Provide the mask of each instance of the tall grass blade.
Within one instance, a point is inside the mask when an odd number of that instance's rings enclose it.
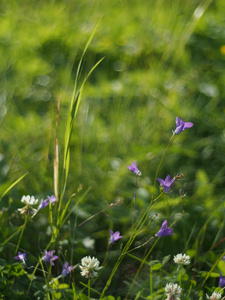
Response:
[[[54,162],[54,194],[57,199],[58,199],[58,181],[59,175],[58,173],[59,169],[59,165],[58,148],[57,130],[59,114],[60,102],[60,98],[58,98],[57,110],[56,117],[55,137],[55,146],[54,153],[55,151]]]
[[[73,93],[70,104],[65,134],[65,140],[64,144],[65,144],[64,150],[63,169],[64,174],[63,183],[63,187],[60,199],[59,207],[59,211],[61,207],[61,200],[63,197],[66,187],[69,170],[70,158],[70,144],[74,123],[74,121],[78,110],[84,86],[84,85],[88,78],[94,70],[102,60],[103,58],[98,61],[90,71],[86,77],[84,79],[80,86],[80,88],[78,91],[78,82],[81,72],[81,67],[83,60],[85,54],[89,45],[92,40],[99,25],[101,21],[102,20],[100,20],[92,33],[86,44],[80,60],[78,66],[75,79]]]
[[[9,186],[2,195],[0,199],[1,200],[11,189],[25,177],[28,173],[29,172],[26,173],[23,175]]]

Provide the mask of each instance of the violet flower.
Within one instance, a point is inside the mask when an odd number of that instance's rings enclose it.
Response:
[[[54,265],[53,261],[59,258],[57,257],[59,256],[55,255],[54,256],[55,250],[50,251],[44,250],[45,254],[43,258],[41,259],[44,260],[46,262],[48,262],[52,264],[53,267]]]
[[[110,230],[110,243],[112,243],[124,237],[122,236],[120,236],[120,232],[118,231],[117,230],[114,234],[112,230]]]
[[[172,230],[174,229],[168,228],[167,227],[167,220],[165,220],[162,224],[160,229],[157,233],[156,235],[157,237],[166,236],[167,236],[175,233],[172,233]]]
[[[73,268],[72,264],[70,267],[68,262],[64,262],[66,263],[63,265],[62,274],[61,272],[62,277],[64,277],[68,275],[71,271]]]
[[[176,128],[174,132],[175,134],[179,134],[180,133],[184,130],[192,127],[193,125],[193,123],[189,122],[184,122],[180,117],[176,117]]]
[[[50,204],[48,203],[52,203],[51,204],[57,201],[57,198],[53,195],[51,196],[47,196],[47,199],[43,200],[42,198],[40,205],[39,204],[39,209],[42,209]]]
[[[176,179],[174,176],[174,178],[170,180],[170,175],[167,175],[165,179],[165,180],[158,178],[157,179],[161,184],[164,188],[165,193],[168,193],[169,189],[172,184]]]
[[[13,258],[17,260],[18,260],[24,263],[25,263],[26,257],[26,253],[24,253],[18,252],[18,255]]]
[[[225,276],[223,276],[220,274],[218,286],[223,288],[225,285]]]
[[[128,166],[128,169],[134,173],[139,176],[141,176],[141,172],[138,168],[136,163],[132,162],[132,166]]]

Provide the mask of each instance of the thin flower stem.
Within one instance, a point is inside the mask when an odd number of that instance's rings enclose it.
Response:
[[[154,187],[156,184],[156,182],[158,174],[160,168],[165,155],[168,149],[173,137],[174,137],[175,133],[172,134],[174,135],[172,135],[166,148],[164,151],[161,159],[157,169],[154,181]]]
[[[159,240],[159,237],[154,243],[151,248],[146,255],[142,261],[140,266],[137,272],[136,273],[134,278],[131,284],[127,294],[125,298],[125,300],[126,300],[129,295],[130,292],[132,288],[134,283],[140,272],[142,267],[146,260],[149,256],[153,250],[155,246]]]
[[[152,203],[150,203],[147,209],[134,229],[130,237],[130,238],[124,247],[124,248],[116,263],[106,284],[101,294],[100,299],[102,299],[106,291],[110,285],[113,277],[123,259],[125,255],[126,254],[127,254],[129,249],[136,237],[138,235],[145,223],[148,218],[148,214],[150,210],[152,207]],[[154,200],[155,204],[158,199],[162,196],[164,192],[163,192],[155,199]]]
[[[151,266],[150,267],[150,295],[152,295],[153,291],[153,272]]]
[[[90,277],[88,280],[88,300],[90,300]]]
[[[180,288],[182,285],[182,266],[180,265],[179,269],[180,267]]]
[[[107,259],[109,251],[110,243],[108,243],[108,245],[106,255],[104,260],[102,264],[102,267],[104,265]]]
[[[18,251],[21,240],[26,226],[28,218],[27,214],[25,217],[25,221],[21,231],[20,236],[16,249],[15,254],[17,254],[17,250]]]

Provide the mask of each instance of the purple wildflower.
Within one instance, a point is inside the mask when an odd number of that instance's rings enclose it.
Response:
[[[57,257],[59,256],[54,255],[55,251],[55,250],[50,251],[44,250],[45,254],[43,258],[42,258],[45,262],[49,262],[50,263],[54,266],[54,265],[53,261],[59,258]]]
[[[170,235],[175,233],[172,233],[172,230],[174,229],[168,228],[167,227],[167,220],[165,220],[162,224],[160,229],[157,233],[156,236],[158,237]]]
[[[141,172],[138,168],[136,163],[132,162],[132,166],[128,166],[128,169],[134,173],[139,176],[141,176]]]
[[[168,193],[169,189],[172,184],[176,179],[174,176],[174,178],[170,180],[170,175],[167,175],[165,179],[165,182],[163,179],[157,178],[157,179],[161,184],[164,188],[165,193]]]
[[[179,117],[176,117],[176,128],[174,132],[175,134],[179,134],[180,133],[184,130],[188,128],[191,128],[193,125],[194,124],[190,122],[186,122],[182,121],[183,120]]]
[[[17,260],[18,260],[24,263],[25,263],[26,257],[26,253],[24,253],[18,252],[18,255],[13,258]]]
[[[223,276],[220,274],[218,286],[220,287],[224,287],[225,285],[225,276]]]
[[[124,237],[122,236],[120,236],[120,232],[118,231],[117,230],[114,234],[112,230],[110,230],[110,243],[112,243]]]
[[[42,209],[50,204],[48,203],[52,203],[51,204],[57,201],[57,198],[53,195],[51,196],[47,196],[47,199],[43,200],[42,198],[40,205],[39,204],[39,209]]]
[[[61,272],[62,277],[64,277],[68,275],[71,271],[73,268],[72,264],[70,267],[68,262],[64,262],[66,263],[63,265],[62,274]]]

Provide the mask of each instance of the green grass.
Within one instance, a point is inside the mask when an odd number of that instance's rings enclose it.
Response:
[[[195,291],[200,291],[200,285],[195,286],[195,282],[201,282],[203,291],[209,294],[218,284],[218,280],[219,270],[216,264],[224,253],[224,181],[225,177],[224,160],[224,71],[225,57],[222,47],[225,43],[223,17],[224,5],[223,0],[207,1],[124,1],[27,1],[20,3],[12,0],[1,2],[0,47],[0,77],[1,81],[0,92],[0,192],[2,196],[0,208],[6,208],[0,219],[1,237],[1,257],[10,265],[14,263],[13,257],[20,239],[20,232],[24,229],[20,244],[21,249],[30,253],[33,267],[37,264],[43,251],[47,246],[62,249],[63,257],[69,258],[72,265],[78,264],[84,255],[96,256],[102,263],[107,252],[109,229],[119,230],[125,237],[108,252],[107,264],[96,281],[90,286],[101,294],[108,279],[113,275],[106,294],[125,298],[130,289],[130,297],[137,299],[162,299],[164,285],[160,284],[160,278],[176,278],[177,274],[170,262],[158,270],[152,270],[151,259],[162,263],[163,257],[189,251],[193,263],[186,273],[189,279],[183,283],[186,290],[190,289],[190,299],[199,299]],[[173,176],[183,172],[184,178],[176,181],[168,198],[164,196],[151,207],[149,218],[159,213],[161,218],[167,218],[169,224],[174,223],[175,235],[171,237],[171,241],[160,239],[147,259],[147,255],[154,243],[140,247],[158,230],[161,222],[157,219],[133,240],[132,226],[143,216],[153,197],[159,195],[159,184],[154,182],[156,175],[162,179],[168,174]],[[24,219],[17,211],[21,204],[20,200],[23,195],[35,195],[39,200],[58,193],[60,202],[36,216],[23,227]],[[157,175],[156,171],[174,129],[176,115],[194,123],[194,127],[173,138]],[[144,178],[136,188],[136,179],[126,167],[136,160]],[[79,272],[77,268],[72,277],[76,282],[71,293],[79,292],[83,289]],[[12,270],[25,277],[25,291],[30,283],[22,268],[14,265],[15,270],[5,269],[9,275]],[[38,279],[30,288],[30,294],[43,288]],[[55,120],[58,115],[57,133],[58,159],[55,155]],[[128,247],[137,249],[119,260],[120,254]],[[181,200],[178,192],[182,187],[187,196]],[[56,277],[60,274],[60,265],[51,274]],[[137,195],[135,206],[132,211],[134,191]],[[52,238],[48,235],[49,229],[56,230]],[[119,198],[121,205],[110,208]],[[57,116],[57,103],[60,97],[60,108]],[[24,284],[16,281],[18,289]],[[37,277],[44,277],[39,269]],[[194,272],[196,279],[190,284]],[[65,278],[65,283],[70,283],[70,279]],[[49,292],[49,297],[56,297]]]

